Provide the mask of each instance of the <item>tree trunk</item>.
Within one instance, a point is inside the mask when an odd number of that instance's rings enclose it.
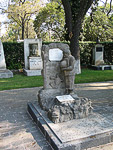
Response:
[[[80,20],[79,21],[77,20],[75,24],[77,25],[74,25],[71,39],[70,40],[70,47],[71,53],[75,58],[76,61],[75,66],[76,70],[75,68],[76,71],[76,74],[80,74],[81,73],[80,60],[80,56],[79,41],[79,36],[81,25],[82,24]]]
[[[24,40],[24,20],[22,18],[22,40]]]
[[[62,3],[64,7],[65,15],[65,19],[67,31],[69,35],[70,41],[70,48],[72,55],[75,57],[76,61],[76,65],[75,63],[76,68],[76,72],[79,73],[81,72],[80,67],[80,58],[79,41],[79,35],[82,22],[87,11],[90,7],[94,0],[77,0],[79,1],[75,0],[74,1],[72,0],[62,0]],[[78,68],[77,66],[78,64]]]
[[[28,38],[28,21],[27,24],[27,33],[26,37]]]

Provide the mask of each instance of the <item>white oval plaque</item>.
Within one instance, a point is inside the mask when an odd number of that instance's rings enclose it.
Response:
[[[52,61],[61,61],[63,57],[63,53],[62,50],[61,50],[58,48],[53,48],[55,49],[50,49],[49,52],[49,60]]]

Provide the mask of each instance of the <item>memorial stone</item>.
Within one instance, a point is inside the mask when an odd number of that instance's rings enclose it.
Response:
[[[101,44],[96,44],[94,49],[93,52],[93,64],[97,66],[99,65],[103,65],[104,63],[104,46]]]
[[[13,74],[10,70],[6,69],[6,65],[4,53],[3,45],[0,39],[0,78],[8,78],[13,77]]]
[[[41,75],[42,64],[41,51],[42,43],[42,39],[25,39],[24,42],[24,57],[25,65],[24,74],[28,76],[34,76]]]
[[[71,55],[68,44],[58,43],[52,43],[48,45],[43,45],[42,50],[43,68],[42,73],[44,81],[44,85],[42,89],[39,91],[38,96],[38,100],[40,105],[43,110],[47,111],[48,115],[49,118],[55,123],[69,121],[69,120],[83,118],[89,115],[92,111],[91,102],[89,99],[85,98],[80,98],[78,97],[74,88],[75,72],[75,58]]]

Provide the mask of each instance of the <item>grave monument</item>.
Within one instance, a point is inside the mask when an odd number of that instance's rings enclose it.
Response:
[[[94,49],[93,50],[93,64],[96,66],[105,64],[104,63],[104,46],[101,44],[96,44]]]
[[[42,43],[42,39],[24,39],[24,59],[25,63],[24,74],[28,76],[36,76],[41,75],[42,64],[41,51]]]
[[[28,112],[42,132],[47,140],[50,144],[54,150],[85,150],[89,148],[104,144],[109,143],[113,141],[113,129],[111,130],[113,126],[112,119],[112,111],[110,110],[111,116],[110,122],[109,119],[109,113],[106,117],[106,109],[109,109],[108,104],[105,110],[102,103],[102,108],[97,106],[97,101],[94,107],[94,112],[91,114],[92,110],[91,101],[87,98],[81,98],[77,96],[74,86],[75,70],[75,61],[74,57],[70,53],[69,47],[67,44],[57,43],[53,43],[48,45],[44,45],[42,48],[43,70],[42,71],[44,82],[43,88],[39,90],[38,95],[38,101],[32,103],[28,103]],[[99,105],[101,102],[99,99]],[[105,114],[102,113],[105,111]],[[103,107],[103,111],[102,110]]]
[[[96,69],[97,70],[113,70],[113,65],[105,64],[104,61],[104,46],[102,44],[98,43],[97,43],[94,48],[93,51],[93,63],[92,68]]]
[[[90,100],[86,98],[80,98],[78,97],[74,88],[75,72],[75,58],[71,55],[68,44],[56,43],[51,43],[53,44],[45,45],[42,48],[43,69],[42,73],[43,73],[44,84],[43,89],[40,90],[38,95],[38,99],[39,103],[43,110],[47,111],[48,112],[48,116],[53,123],[63,122],[74,119],[83,118],[89,115],[90,114],[92,109]]]
[[[5,58],[4,54],[3,45],[0,39],[0,78],[8,78],[13,77],[13,74],[10,70],[6,69],[6,65]]]

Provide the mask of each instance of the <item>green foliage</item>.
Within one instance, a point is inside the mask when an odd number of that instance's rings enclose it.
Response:
[[[7,68],[12,69],[20,69],[24,67],[24,47],[23,43],[17,43],[5,42],[3,43],[5,55],[6,60]],[[84,65],[90,65],[92,64],[92,60],[93,54],[92,56],[92,51],[96,43],[91,41],[89,42],[81,42],[79,43],[80,51],[80,56],[81,64]],[[102,43],[104,47],[104,59],[106,64],[113,64],[113,42],[102,42]],[[44,42],[42,43],[47,45],[53,42]],[[70,43],[68,42],[63,42],[61,43],[65,43],[70,45]],[[55,43],[60,43],[58,42],[57,42]]]
[[[58,2],[53,2],[46,4],[46,6],[40,10],[39,14],[37,15],[35,20],[34,23],[34,27],[37,34],[39,38],[40,35],[42,37],[44,41],[47,40],[49,41],[54,40],[58,41],[59,39],[60,41],[64,40],[64,39],[63,35],[65,31],[64,30],[64,25],[65,21],[64,16],[64,11],[62,7],[60,6]]]
[[[87,43],[81,43],[79,44],[80,50],[80,60],[82,65],[90,65],[92,62],[92,50],[95,45],[95,43],[89,43],[91,42]]]
[[[15,3],[14,3],[10,5],[9,4],[8,10],[5,11],[5,13],[8,13],[8,18],[9,18],[11,22],[10,22],[12,25],[12,22],[15,23],[15,26],[18,31],[17,33],[16,31],[16,35],[17,34],[19,33],[19,35],[21,35],[21,39],[24,39],[25,38],[24,35],[25,34],[27,38],[28,38],[28,37],[30,33],[28,33],[28,32],[30,28],[31,33],[34,32],[33,28],[33,24],[31,24],[30,20],[31,21],[32,20],[31,17],[35,14],[39,12],[40,8],[43,5],[41,5],[43,2],[39,0],[35,0],[29,1],[30,0],[21,1],[15,0]],[[21,32],[19,31],[23,32],[21,34],[18,32]],[[32,27],[30,26],[32,25]]]
[[[86,16],[83,24],[83,33],[81,33],[81,38],[82,36],[83,40],[90,41],[96,41],[98,36],[100,41],[109,41],[111,40],[112,42],[113,36],[113,14],[107,15],[107,13],[109,9],[110,6],[108,4],[104,10],[104,7],[103,6],[99,6],[93,11],[95,12],[92,12],[90,16]],[[113,11],[113,7],[112,5],[112,9]]]
[[[24,47],[23,43],[18,43],[4,42],[3,44],[5,56],[7,68],[10,69],[19,69],[23,68],[24,64]]]

